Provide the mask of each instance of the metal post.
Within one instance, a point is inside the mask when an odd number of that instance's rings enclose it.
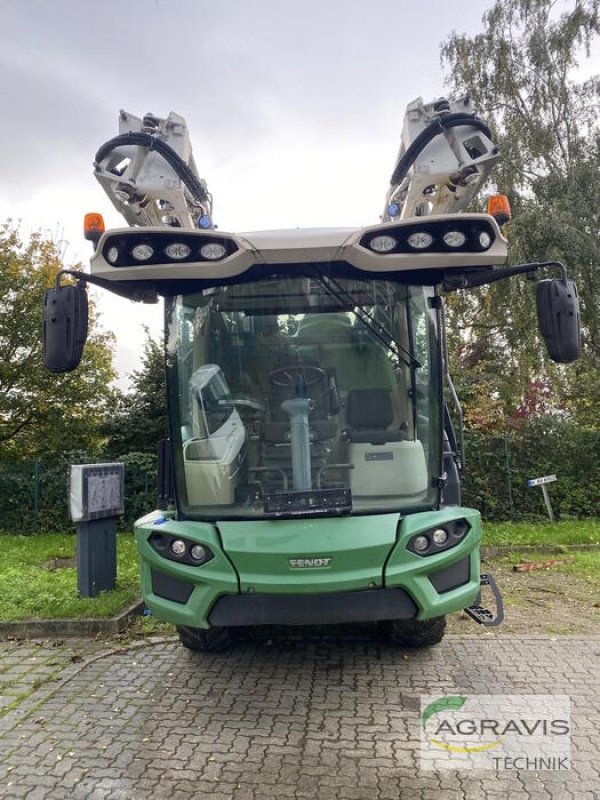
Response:
[[[73,521],[77,522],[77,562],[79,594],[84,597],[95,597],[102,591],[110,591],[116,587],[116,548],[117,516],[123,513],[124,466],[120,464],[71,465],[69,489],[70,508]]]
[[[78,590],[81,597],[95,597],[102,591],[109,591],[114,589],[116,585],[116,540],[117,522],[116,518],[105,518],[96,520],[80,522],[77,527],[77,560]]]
[[[553,524],[555,520],[554,517],[550,499],[548,489],[546,484],[542,484],[541,488],[543,493],[544,499],[550,520]]]
[[[505,434],[503,438],[504,444],[504,452],[506,468],[507,490],[511,518],[514,516],[514,506],[512,490],[512,482],[510,458],[507,436]]]
[[[556,474],[546,476],[533,479],[529,479],[527,483],[530,488],[532,487],[541,486],[545,503],[551,523],[555,521],[548,490],[547,484],[557,481]]]
[[[34,459],[34,496],[33,500],[34,508],[33,508],[36,519],[37,520],[40,508],[40,463],[39,459]]]

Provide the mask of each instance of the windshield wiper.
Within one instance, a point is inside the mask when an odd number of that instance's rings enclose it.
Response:
[[[373,317],[365,307],[360,305],[344,287],[336,279],[315,272],[314,277],[325,289],[345,309],[350,308],[378,341],[391,350],[398,359],[412,370],[422,367],[421,363],[407,350],[401,345],[391,332]]]

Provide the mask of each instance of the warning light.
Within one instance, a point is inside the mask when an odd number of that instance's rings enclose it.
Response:
[[[102,215],[98,213],[87,213],[84,218],[84,235],[85,239],[91,241],[96,245],[105,231],[105,225]]]
[[[500,227],[502,226],[511,220],[511,210],[508,198],[504,195],[498,194],[489,197],[487,211],[496,221]]]

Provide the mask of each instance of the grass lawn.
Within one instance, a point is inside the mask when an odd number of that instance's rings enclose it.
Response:
[[[11,622],[32,619],[102,617],[115,615],[133,603],[140,596],[139,579],[139,564],[133,535],[127,533],[117,534],[117,582],[115,591],[101,593],[97,598],[79,598],[77,588],[77,571],[75,566],[55,566],[55,559],[73,559],[76,554],[76,534],[43,534],[28,536],[0,534],[0,622]]]
[[[596,550],[571,552],[552,556],[529,550],[525,552],[516,549],[510,553],[485,561],[485,567],[493,573],[502,591],[506,612],[502,632],[519,634],[594,635],[598,634],[600,619],[600,552]],[[513,566],[522,563],[537,563],[543,568],[522,572],[513,572]]]
[[[554,546],[582,544],[600,544],[600,519],[583,519],[579,520],[566,520],[555,523],[545,522],[523,522],[483,523],[483,544],[493,546],[537,546],[541,545]]]
[[[600,550],[596,548],[588,550],[568,551],[568,545],[596,545],[600,543],[600,519],[566,520],[554,524],[547,522],[483,523],[483,545],[510,546],[510,551],[485,561],[485,568],[494,574],[502,592],[506,609],[506,617],[501,631],[515,634],[530,633],[584,635],[597,633],[600,620]],[[523,563],[539,564],[542,568],[514,573],[513,566]],[[565,551],[554,555],[534,549],[541,546],[554,546]]]
[[[33,619],[102,617],[113,616],[126,608],[140,596],[139,579],[139,563],[132,534],[124,533],[117,535],[117,587],[114,591],[102,593],[97,598],[81,598],[77,595],[77,567],[56,565],[56,560],[73,559],[76,553],[76,534],[64,534],[43,534],[28,536],[0,534],[0,622],[12,622]],[[504,559],[509,571],[513,563],[520,561],[547,560],[550,556],[536,553],[519,554],[518,547],[523,546],[586,544],[600,544],[600,519],[562,521],[553,525],[548,522],[484,523],[483,545],[510,545],[515,551]],[[587,553],[569,553],[569,561],[552,569],[555,575],[570,575],[584,584],[591,595],[600,581],[600,552]]]

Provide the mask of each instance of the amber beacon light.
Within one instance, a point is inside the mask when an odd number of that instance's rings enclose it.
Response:
[[[511,210],[508,198],[505,195],[498,194],[490,196],[488,200],[488,205],[487,209],[488,213],[495,218],[499,226],[502,226],[511,220]]]
[[[84,219],[84,235],[85,239],[91,241],[96,245],[105,231],[105,225],[102,215],[98,213],[86,213]]]

